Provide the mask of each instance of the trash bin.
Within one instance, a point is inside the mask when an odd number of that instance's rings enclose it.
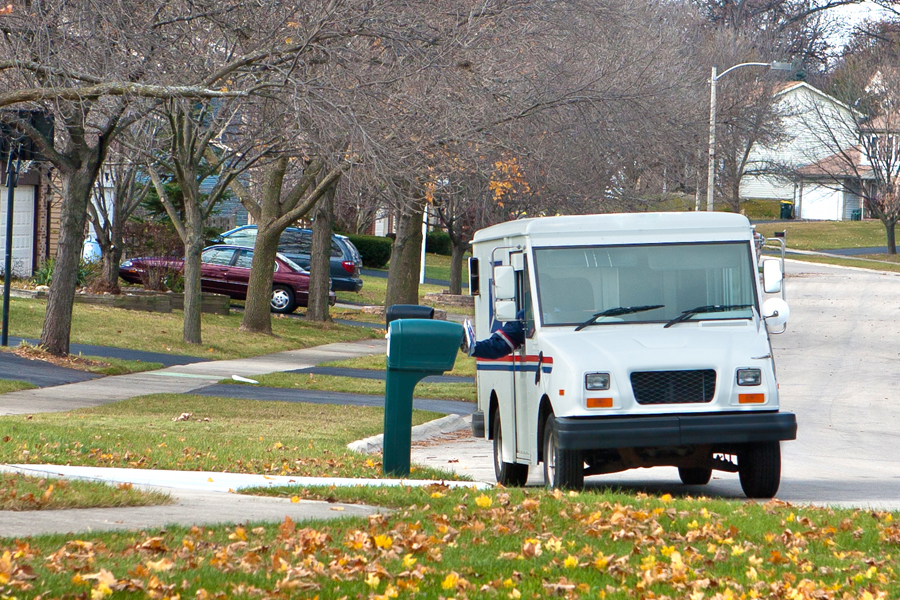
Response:
[[[780,210],[780,219],[793,219],[793,202],[789,201],[781,201]]]
[[[861,219],[861,209],[853,209],[851,213],[851,220],[854,221],[860,221]]]

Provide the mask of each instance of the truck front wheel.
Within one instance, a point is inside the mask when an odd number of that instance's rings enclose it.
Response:
[[[496,409],[492,421],[493,454],[495,475],[498,483],[508,487],[520,487],[526,484],[528,477],[529,466],[526,464],[521,464],[504,462],[502,458],[502,447],[503,443],[501,422],[499,413]]]
[[[548,489],[581,489],[584,485],[584,461],[580,451],[559,449],[558,440],[554,432],[556,419],[551,413],[548,417],[544,427],[543,446],[543,469],[545,485]]]
[[[747,444],[743,450],[738,453],[738,463],[739,477],[742,489],[748,498],[772,498],[776,493],[780,484],[781,458],[780,453],[780,444],[777,440],[772,442],[759,442]]]

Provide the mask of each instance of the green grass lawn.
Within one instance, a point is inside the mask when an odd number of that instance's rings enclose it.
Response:
[[[182,341],[183,313],[179,311],[168,313],[154,313],[76,304],[73,313],[71,341],[77,343],[222,359],[239,358],[342,341],[349,341],[378,337],[379,333],[366,328],[352,327],[331,323],[327,324],[315,323],[272,315],[273,335],[255,334],[238,331],[242,316],[238,314],[221,315],[203,314],[202,319],[202,345],[187,344]],[[10,304],[10,334],[16,336],[30,338],[40,338],[47,301],[13,298]]]
[[[281,490],[293,498],[315,496],[334,500],[363,499],[396,509],[391,514],[324,522],[244,523],[232,526],[172,527],[157,531],[81,534],[76,542],[69,536],[40,536],[21,541],[0,540],[0,593],[7,597],[66,597],[297,598],[433,599],[494,598],[640,599],[743,600],[884,600],[900,596],[898,553],[900,533],[895,513],[803,507],[774,502],[764,504],[614,493],[566,493],[529,489],[453,490],[435,486],[431,488],[337,488]]]
[[[55,413],[0,417],[0,463],[65,464],[104,467],[215,471],[277,475],[361,477],[380,477],[381,458],[361,455],[345,449],[348,443],[383,431],[384,414],[381,408],[244,400],[173,394],[158,394],[135,398],[94,408]],[[444,415],[414,410],[413,425],[419,424]],[[452,477],[447,473],[422,468],[416,475],[424,477]],[[184,413],[191,413],[188,420],[174,421]]]
[[[884,227],[880,221],[874,220],[866,221],[808,221],[765,223],[758,223],[755,228],[767,238],[774,237],[774,231],[785,231],[786,247],[804,250],[822,250],[886,246],[886,235]]]
[[[39,510],[55,510],[75,508],[92,508],[159,505],[171,502],[170,495],[157,491],[143,491],[135,489],[129,484],[111,486],[104,483],[25,476],[20,474],[0,473],[0,510],[24,511]]]
[[[15,380],[6,380],[0,379],[0,394],[26,389],[34,389],[38,387],[28,382]]]
[[[271,373],[253,378],[264,386],[294,389],[317,390],[385,396],[385,381],[380,380],[301,373]],[[468,401],[466,402],[477,402],[475,383],[433,383],[423,382],[416,385],[414,395],[421,398]],[[227,379],[220,382],[226,384],[249,385]]]

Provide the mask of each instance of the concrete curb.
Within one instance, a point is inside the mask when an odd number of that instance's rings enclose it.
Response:
[[[412,428],[412,442],[423,441],[464,429],[471,426],[471,416],[454,415],[450,415],[416,426]],[[380,452],[383,448],[383,433],[347,444],[348,449],[365,454]]]

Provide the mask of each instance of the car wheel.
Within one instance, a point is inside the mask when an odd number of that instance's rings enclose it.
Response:
[[[559,449],[558,440],[554,431],[556,418],[552,414],[548,416],[544,428],[543,451],[543,467],[545,486],[549,489],[581,489],[584,485],[584,462],[580,451]]]
[[[502,459],[502,428],[500,419],[499,410],[495,410],[492,429],[494,466],[495,474],[498,483],[508,487],[520,487],[525,485],[528,477],[529,465],[504,462]]]
[[[293,293],[291,289],[282,285],[274,285],[272,291],[272,295],[270,303],[272,312],[285,314],[293,312],[296,307]]]
[[[780,475],[781,467],[780,444],[777,440],[773,442],[759,442],[747,444],[742,452],[738,452],[738,465],[739,477],[742,489],[748,498],[771,498],[776,494],[780,484]]]
[[[692,467],[679,467],[678,470],[679,476],[683,484],[688,485],[705,485],[711,480],[712,468]]]

